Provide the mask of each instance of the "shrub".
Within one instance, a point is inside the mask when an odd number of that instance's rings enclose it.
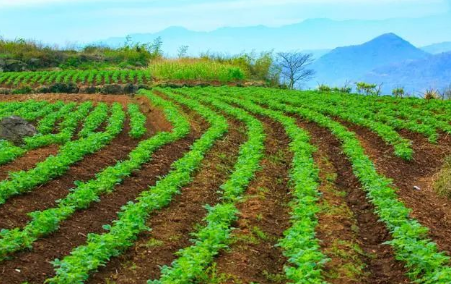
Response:
[[[403,98],[405,94],[405,92],[404,88],[400,87],[398,88],[397,88],[392,91],[392,95],[397,98]]]
[[[431,88],[431,89],[426,90],[425,94],[424,92],[424,98],[428,100],[435,99],[439,99],[440,97],[440,95],[438,91],[434,89]]]

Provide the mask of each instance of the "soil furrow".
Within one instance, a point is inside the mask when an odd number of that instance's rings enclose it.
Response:
[[[30,283],[42,283],[45,279],[51,277],[54,273],[54,269],[50,262],[57,258],[61,258],[69,254],[74,247],[84,244],[89,233],[100,233],[105,232],[102,226],[110,223],[117,218],[116,212],[129,201],[136,199],[141,192],[150,186],[155,184],[159,177],[164,175],[169,171],[171,163],[178,159],[187,151],[194,140],[200,137],[201,133],[194,131],[185,138],[163,147],[155,152],[150,163],[143,165],[140,171],[135,172],[121,184],[117,186],[113,192],[102,197],[99,203],[94,204],[86,210],[76,212],[72,217],[63,222],[59,230],[48,237],[39,240],[35,243],[32,251],[26,252],[22,252],[15,254],[13,259],[0,264],[0,269],[2,278],[7,279],[8,283],[20,283],[27,281]],[[191,117],[192,120],[199,121],[198,118]],[[207,127],[202,126],[203,130]]]
[[[349,125],[350,129],[356,132],[367,153],[375,163],[377,170],[393,180],[395,187],[399,189],[397,192],[400,198],[412,211],[411,216],[417,219],[421,224],[430,229],[429,237],[438,244],[439,248],[451,254],[451,241],[449,237],[451,234],[451,203],[448,198],[440,196],[433,189],[434,176],[439,171],[443,164],[445,157],[451,153],[451,137],[442,135],[437,144],[431,144],[422,136],[405,131],[400,132],[403,136],[413,141],[414,157],[413,161],[406,161],[392,155],[387,145],[378,137],[371,132],[364,128],[352,125]]]
[[[89,283],[104,283],[109,281],[116,283],[146,283],[146,280],[157,278],[160,274],[160,265],[169,265],[176,257],[175,252],[190,245],[190,232],[195,231],[196,225],[200,223],[207,212],[203,206],[207,204],[212,205],[217,204],[219,186],[225,181],[230,173],[237,158],[239,146],[245,141],[244,128],[242,124],[236,121],[229,120],[230,128],[226,136],[215,144],[206,156],[192,183],[183,189],[181,193],[174,198],[169,207],[165,208],[151,216],[147,224],[153,231],[142,233],[136,244],[121,256],[111,261],[108,265],[93,276]]]
[[[38,163],[44,161],[47,157],[51,155],[55,155],[58,151],[59,147],[58,145],[51,145],[51,146],[39,148],[40,149],[31,150],[27,151],[23,156],[19,157],[12,161],[4,165],[0,166],[0,180],[3,180],[7,178],[10,172],[20,171],[21,170],[26,171],[31,169]]]
[[[367,200],[366,195],[359,182],[353,173],[351,164],[341,150],[341,143],[328,130],[313,123],[302,122],[300,126],[309,131],[312,137],[313,143],[319,148],[321,152],[326,153],[337,172],[336,185],[341,189],[346,192],[346,201],[357,220],[357,224],[356,233],[365,257],[366,271],[368,274],[368,279],[359,283],[378,284],[387,284],[410,283],[406,276],[406,271],[402,263],[396,260],[393,249],[388,245],[383,243],[389,241],[391,237],[387,229],[378,219],[374,212],[374,206]]]
[[[75,187],[74,182],[79,181],[84,182],[94,178],[96,173],[109,166],[116,164],[118,160],[123,160],[127,158],[129,152],[136,147],[138,141],[133,140],[128,136],[129,124],[127,119],[123,131],[108,145],[97,152],[86,156],[79,162],[72,165],[68,171],[63,175],[35,188],[31,192],[10,198],[4,205],[0,206],[0,216],[5,216],[0,221],[0,228],[7,229],[24,226],[30,219],[27,215],[27,213],[40,210],[51,207],[56,206],[56,200],[63,198],[68,194],[70,189]]]
[[[285,283],[283,268],[286,261],[279,247],[275,246],[278,240],[283,237],[283,233],[289,226],[289,210],[288,203],[290,199],[288,183],[289,179],[289,170],[292,158],[292,154],[288,148],[290,141],[283,128],[280,124],[266,118],[258,117],[264,124],[267,136],[265,143],[265,157],[262,162],[262,168],[251,183],[242,202],[237,205],[240,213],[238,221],[232,226],[236,228],[233,233],[232,242],[228,251],[221,252],[213,266],[207,272],[207,279],[202,279],[203,283],[210,283],[220,278],[222,283]]]

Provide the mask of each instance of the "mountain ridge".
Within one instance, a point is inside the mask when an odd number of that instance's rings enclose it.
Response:
[[[337,85],[341,85],[350,80],[357,80],[372,70],[390,64],[412,60],[425,59],[431,55],[417,48],[409,42],[393,33],[386,33],[362,44],[335,48],[330,52],[321,57],[313,63],[312,67],[316,72],[317,76],[315,79],[319,84]]]
[[[188,45],[190,54],[195,55],[210,50],[217,52],[234,54],[246,51],[263,51],[272,50],[279,51],[329,49],[339,46],[355,45],[369,40],[384,33],[392,32],[418,45],[425,45],[438,42],[451,41],[451,35],[442,31],[451,30],[451,12],[438,17],[410,18],[379,20],[334,20],[322,18],[318,19],[308,19],[301,22],[279,27],[256,26],[246,27],[225,27],[208,32],[194,31],[180,27],[170,28],[154,33],[129,34],[134,42],[150,42],[160,35],[163,41],[163,49],[170,55],[175,55],[179,46]],[[105,44],[115,46],[123,44],[126,36],[106,39],[100,42]]]

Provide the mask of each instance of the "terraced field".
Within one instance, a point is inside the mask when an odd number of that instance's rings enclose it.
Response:
[[[116,84],[144,84],[150,82],[152,78],[150,72],[145,70],[88,70],[84,71],[76,70],[70,70],[66,71],[50,71],[28,72],[5,72],[0,74],[0,86],[11,88],[16,88],[22,86],[34,86],[34,87],[59,83],[71,83],[79,85],[93,85]]]
[[[0,118],[16,114],[35,124],[40,133],[27,139],[19,146],[0,140],[0,283],[290,283],[451,283],[450,255],[451,251],[451,202],[433,190],[433,181],[451,150],[451,104],[443,101],[303,92],[262,88],[209,87],[172,89],[157,88],[131,96],[87,95],[46,95],[0,96]]]

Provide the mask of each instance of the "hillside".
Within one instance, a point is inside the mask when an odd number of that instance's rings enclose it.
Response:
[[[332,85],[337,85],[342,84],[346,81],[354,81],[360,78],[366,73],[378,67],[399,62],[410,60],[424,59],[430,56],[427,53],[419,49],[395,34],[389,33],[380,36],[364,44],[337,48],[333,50],[319,59],[313,64],[313,68],[317,73],[315,80],[317,82]]]
[[[370,82],[378,83],[383,82],[384,84],[384,90],[388,91],[399,86],[403,86],[410,92],[421,92],[428,88],[442,89],[451,85],[451,52],[447,52],[432,56],[424,59],[390,65],[378,68],[365,75],[364,80]]]
[[[199,52],[212,51],[234,54],[244,51],[277,50],[275,51],[329,49],[339,46],[345,46],[359,44],[384,33],[393,32],[416,44],[424,45],[445,40],[451,40],[451,36],[443,32],[451,29],[451,17],[449,13],[438,16],[421,18],[409,18],[378,20],[348,20],[340,21],[328,19],[309,19],[298,23],[276,27],[257,26],[249,27],[226,27],[207,32],[189,30],[182,27],[172,27],[156,33],[141,33],[129,34],[132,40],[138,42],[151,42],[158,37],[162,37],[164,51],[171,55],[175,55],[179,46],[188,44],[190,53],[196,56]],[[107,38],[101,41],[108,45],[116,46],[125,43],[125,33],[122,37]]]
[[[451,51],[451,42],[441,42],[443,43],[439,43],[426,46],[421,48],[423,50],[429,53],[433,54],[437,54]]]

